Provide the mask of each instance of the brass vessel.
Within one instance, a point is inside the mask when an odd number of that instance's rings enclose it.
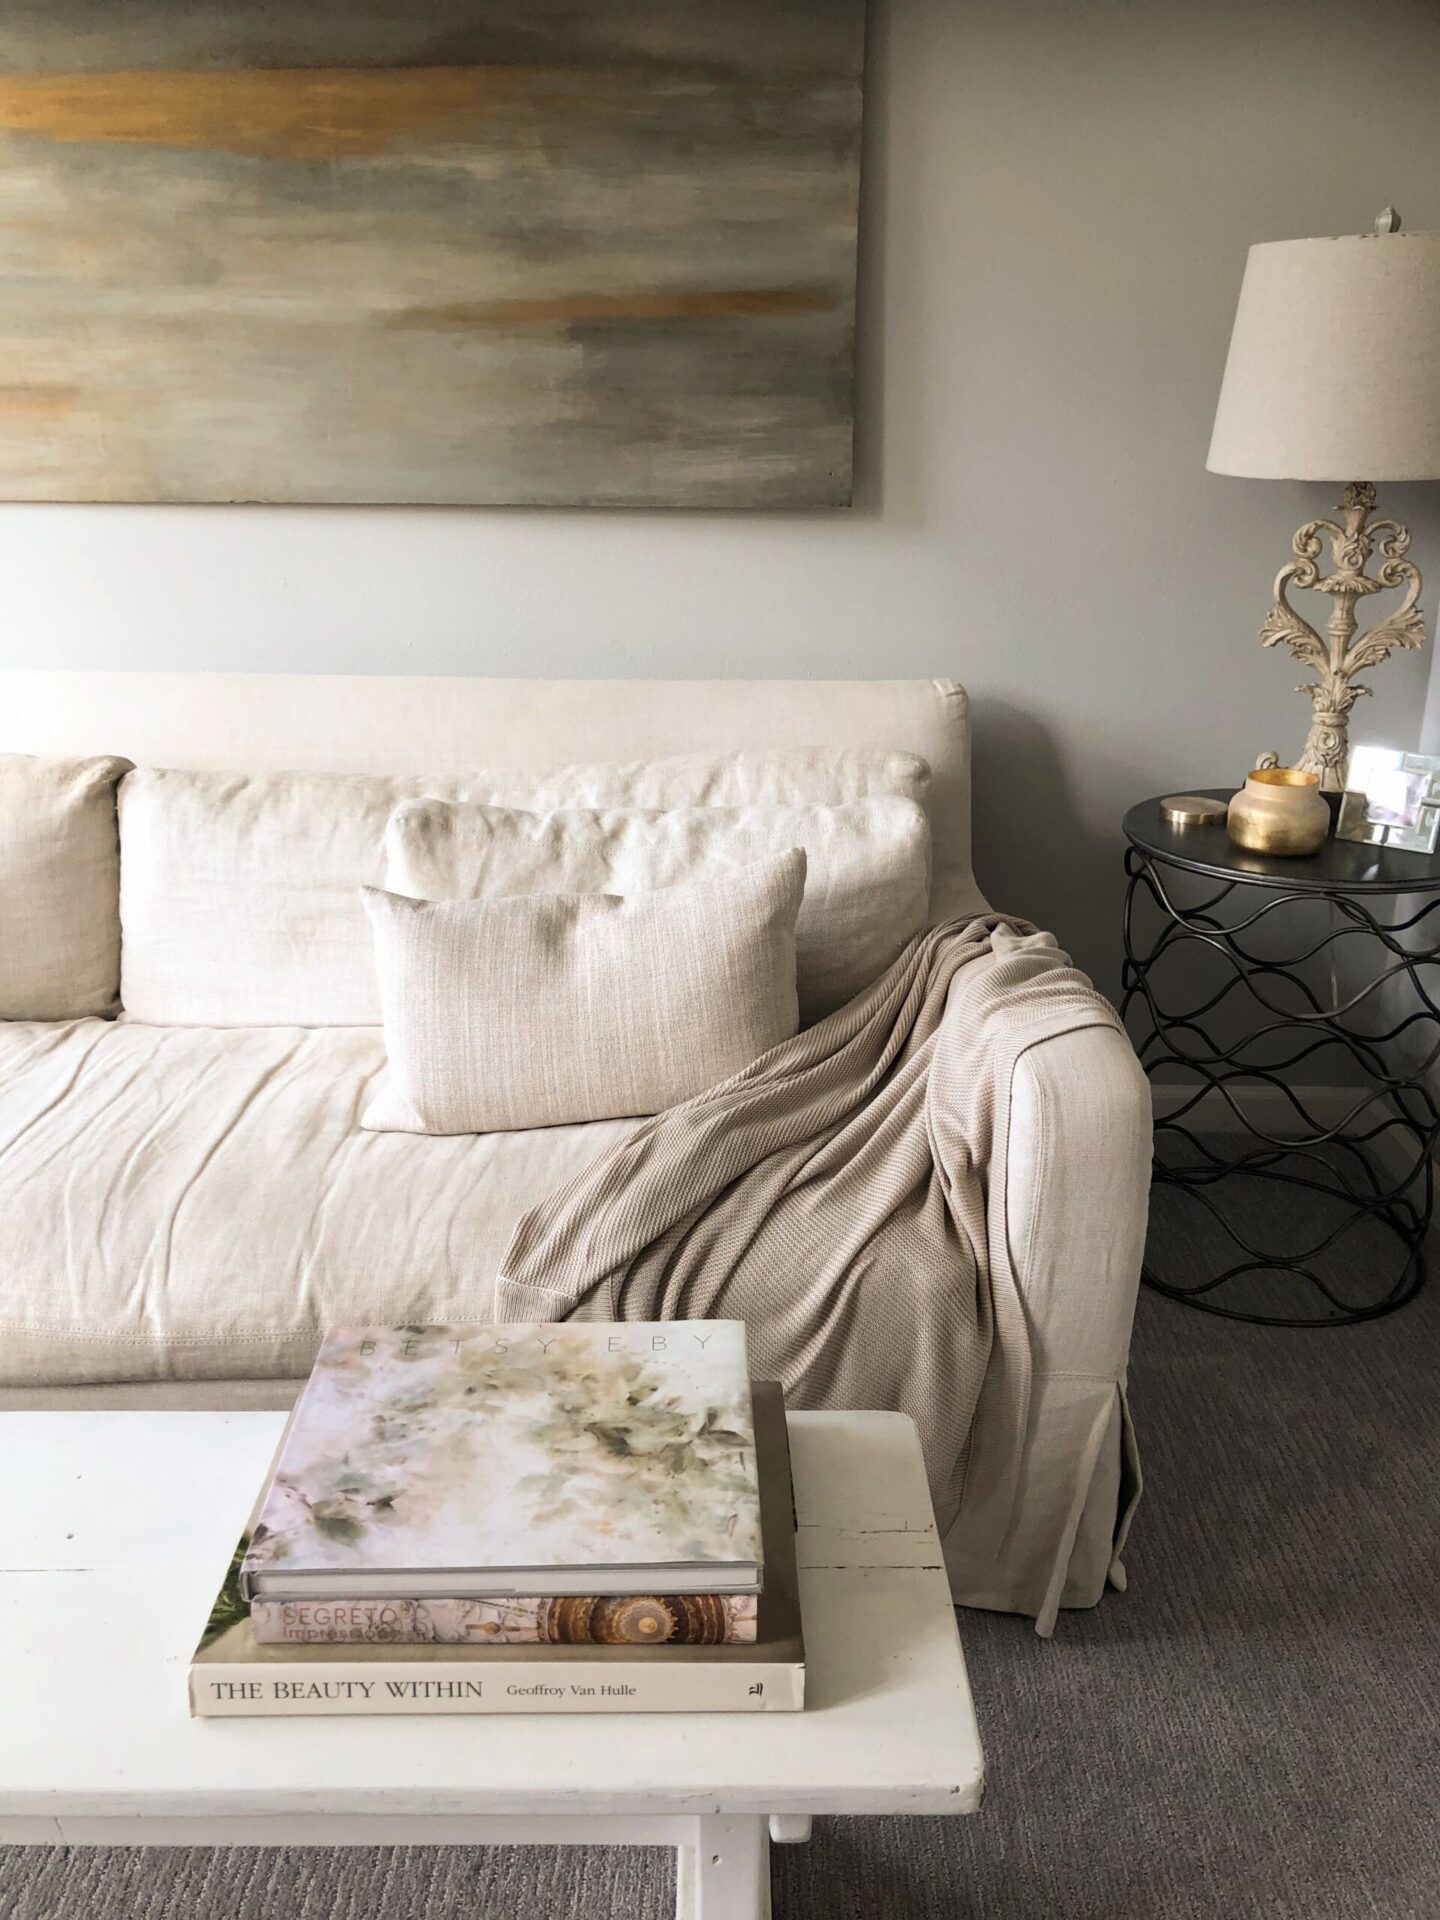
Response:
[[[1320,775],[1293,768],[1266,767],[1250,772],[1243,787],[1230,801],[1227,816],[1227,835],[1232,843],[1253,852],[1275,856],[1300,857],[1316,854],[1330,835],[1330,811],[1320,792]]]

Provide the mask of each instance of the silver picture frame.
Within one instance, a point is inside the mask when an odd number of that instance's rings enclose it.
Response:
[[[1430,855],[1440,841],[1440,758],[1381,746],[1357,746],[1351,751],[1349,772],[1335,830],[1336,838]]]

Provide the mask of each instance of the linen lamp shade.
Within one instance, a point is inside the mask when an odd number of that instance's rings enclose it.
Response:
[[[1440,233],[1416,232],[1259,243],[1249,250],[1206,466],[1213,472],[1241,476],[1349,482],[1440,478]]]

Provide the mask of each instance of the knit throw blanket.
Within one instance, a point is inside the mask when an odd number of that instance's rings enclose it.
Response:
[[[1112,1009],[1047,936],[1021,922],[989,916],[941,925],[919,936],[866,993],[710,1090],[652,1119],[518,1223],[497,1280],[497,1312],[503,1320],[736,1318],[746,1322],[755,1376],[781,1380],[791,1408],[896,1409],[916,1421],[942,1537],[964,1505],[973,1545],[998,1552],[1010,1519],[1028,1412],[1030,1361],[1025,1318],[1006,1239],[1005,1165],[1011,1076],[1020,1054],[1040,1041],[1089,1025],[1119,1025]],[[983,1447],[970,1441],[982,1384],[988,1391]]]

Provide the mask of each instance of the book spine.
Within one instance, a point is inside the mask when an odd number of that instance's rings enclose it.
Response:
[[[327,1663],[322,1672],[300,1660],[201,1664],[190,1669],[190,1712],[197,1717],[426,1714],[733,1712],[795,1711],[804,1707],[804,1666],[798,1662],[656,1663],[567,1662],[563,1669],[542,1659],[498,1662],[484,1666],[441,1657],[418,1668],[412,1663]]]
[[[368,1645],[611,1645],[630,1646],[755,1644],[759,1603],[754,1595],[633,1596],[551,1598],[285,1601],[257,1599],[250,1603],[250,1622],[256,1641],[264,1645],[357,1643]]]

